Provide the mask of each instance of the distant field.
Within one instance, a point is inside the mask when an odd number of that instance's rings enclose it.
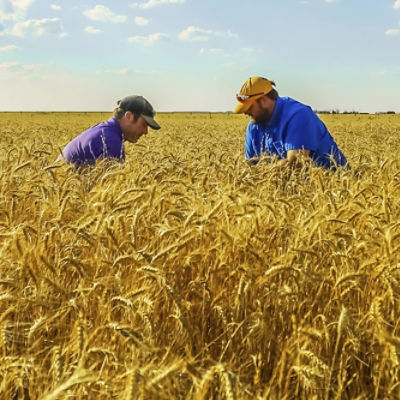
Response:
[[[400,115],[321,115],[352,166],[351,170],[326,171],[316,168],[280,171],[266,162],[250,168],[243,159],[246,117],[226,114],[159,114],[157,118],[163,130],[151,133],[134,145],[126,144],[126,164],[107,165],[103,163],[80,174],[65,164],[53,165],[61,148],[81,131],[111,116],[107,113],[0,113],[0,399],[43,399],[333,399],[400,399],[400,156]]]

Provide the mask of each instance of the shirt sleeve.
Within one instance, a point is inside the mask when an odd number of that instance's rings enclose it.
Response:
[[[251,123],[249,123],[247,127],[246,135],[245,140],[245,159],[250,159],[258,156],[255,152],[253,144],[253,135],[251,127]]]
[[[320,142],[321,122],[311,109],[305,108],[296,112],[289,121],[287,127],[286,137],[284,142],[286,151],[295,150],[303,150],[316,151]]]

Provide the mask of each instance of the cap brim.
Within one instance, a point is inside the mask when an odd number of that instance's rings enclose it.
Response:
[[[233,111],[233,113],[237,114],[244,113],[250,108],[251,104],[250,105],[244,102],[245,103],[238,102]]]
[[[255,101],[263,96],[265,94],[258,96],[256,96],[252,97],[243,102],[238,102],[236,106],[233,111],[233,113],[237,113],[238,114],[247,112]]]
[[[150,127],[155,130],[159,130],[161,128],[160,126],[152,117],[145,115],[142,114],[142,116]]]

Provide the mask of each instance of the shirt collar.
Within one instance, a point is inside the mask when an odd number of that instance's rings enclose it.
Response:
[[[272,117],[268,123],[267,123],[266,127],[270,127],[274,125],[275,124],[279,114],[280,114],[280,110],[282,106],[282,98],[278,96],[276,100],[275,106]]]
[[[106,122],[109,124],[116,127],[117,130],[118,128],[118,132],[121,138],[123,139],[123,136],[122,129],[121,129],[119,121],[114,117],[112,117]]]

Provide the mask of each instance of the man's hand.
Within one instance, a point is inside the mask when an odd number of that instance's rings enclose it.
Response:
[[[306,164],[310,162],[310,151],[308,150],[291,150],[287,151],[287,158],[279,160],[277,163],[278,166],[284,166],[286,165],[291,166],[296,168],[300,168],[304,166]]]
[[[278,160],[276,156],[267,156],[269,157],[264,156],[257,158],[255,157],[250,159],[246,159],[247,164],[251,166],[258,164],[260,162],[264,162],[270,164],[272,168],[275,167],[281,168],[280,167],[290,166],[296,168],[300,168],[307,164],[311,163],[310,152],[309,150],[305,150],[301,149],[302,150],[291,150],[287,151],[287,158]]]

